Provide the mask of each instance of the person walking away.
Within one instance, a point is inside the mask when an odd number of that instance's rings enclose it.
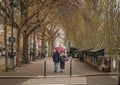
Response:
[[[53,56],[51,57],[53,57],[54,67],[54,72],[57,73],[58,72],[58,68],[59,58],[59,53],[56,49],[56,52],[53,52]]]
[[[62,73],[65,67],[65,59],[64,61],[65,55],[64,51],[61,51],[60,54],[60,72]]]

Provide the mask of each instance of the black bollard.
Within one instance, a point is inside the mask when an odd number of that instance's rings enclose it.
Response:
[[[72,77],[72,56],[70,56],[70,77]]]
[[[44,59],[44,77],[46,77],[46,56]]]

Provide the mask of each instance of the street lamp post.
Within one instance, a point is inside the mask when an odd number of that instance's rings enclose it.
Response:
[[[14,54],[13,45],[15,41],[15,37],[14,39],[13,35],[14,21],[13,12],[15,5],[15,4],[13,0],[11,0],[10,4],[11,10],[11,38],[10,36],[9,40],[11,44],[10,49],[10,69],[14,69]]]

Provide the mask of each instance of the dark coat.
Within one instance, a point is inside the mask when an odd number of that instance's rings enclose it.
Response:
[[[65,67],[65,61],[64,60],[65,56],[60,56],[60,69],[64,69]]]
[[[53,53],[53,62],[59,62],[59,52],[57,51]]]

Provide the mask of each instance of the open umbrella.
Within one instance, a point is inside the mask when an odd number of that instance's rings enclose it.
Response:
[[[55,50],[60,51],[65,51],[65,48],[61,47],[55,47]]]

